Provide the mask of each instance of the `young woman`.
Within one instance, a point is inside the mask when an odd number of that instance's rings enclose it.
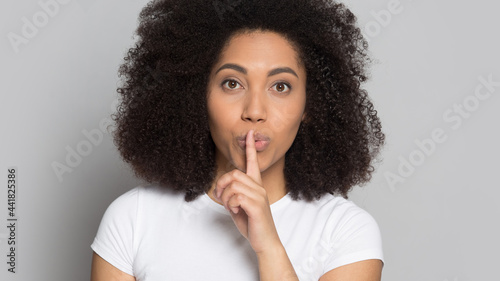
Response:
[[[121,155],[148,184],[133,189],[118,198],[107,208],[93,244],[92,280],[321,280],[380,281],[383,259],[380,232],[376,222],[368,213],[346,199],[351,186],[367,182],[373,170],[372,162],[384,141],[380,123],[372,104],[359,84],[365,80],[366,45],[350,11],[341,4],[328,1],[303,0],[285,1],[244,1],[168,0],[151,2],[141,13],[137,45],[129,51],[120,72],[125,78],[121,89],[122,101],[115,118],[117,125],[115,140]]]

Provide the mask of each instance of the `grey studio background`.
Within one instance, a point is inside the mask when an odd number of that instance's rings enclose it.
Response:
[[[358,18],[375,60],[371,70],[371,80],[366,86],[382,119],[387,139],[383,157],[370,184],[355,188],[350,198],[373,215],[381,228],[386,262],[382,279],[386,281],[459,281],[498,280],[500,213],[498,181],[500,152],[500,72],[499,3],[495,1],[376,0],[372,1],[346,1]],[[139,12],[147,0],[2,0],[0,6],[1,25],[0,50],[1,135],[0,156],[0,280],[53,280],[57,281],[89,280],[92,251],[90,247],[105,209],[117,197],[140,183],[121,160],[106,129],[116,100],[117,70],[127,49],[131,46]],[[10,236],[7,185],[9,167],[17,167],[15,275],[8,270]],[[227,1],[214,0],[223,6]]]

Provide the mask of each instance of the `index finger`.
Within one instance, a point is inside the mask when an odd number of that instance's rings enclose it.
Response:
[[[257,152],[255,146],[254,130],[250,130],[247,135],[246,138],[246,174],[256,182],[261,185],[261,176],[259,164],[258,165]]]

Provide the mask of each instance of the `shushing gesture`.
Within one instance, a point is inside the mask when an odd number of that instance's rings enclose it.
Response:
[[[215,198],[221,202],[230,213],[235,224],[240,232],[250,243],[253,249],[257,253],[261,253],[266,250],[270,250],[275,246],[280,245],[280,241],[274,223],[266,191],[262,184],[261,175],[255,145],[254,131],[250,130],[246,136],[246,173],[239,170],[235,169],[221,176],[216,183],[214,194]]]

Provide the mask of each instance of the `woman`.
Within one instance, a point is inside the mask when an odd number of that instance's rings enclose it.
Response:
[[[131,164],[138,176],[150,183],[146,186],[136,187],[115,200],[106,211],[93,244],[92,280],[332,280],[371,281],[380,280],[383,261],[380,233],[377,224],[369,214],[346,199],[351,187],[368,181],[373,170],[371,163],[384,141],[380,123],[372,104],[359,84],[365,80],[366,44],[355,24],[355,17],[341,4],[315,0],[213,2],[204,0],[172,1],[152,1],[140,14],[139,42],[129,52],[119,72],[126,78],[121,89],[122,101],[115,119],[117,123],[115,141],[124,159]]]

